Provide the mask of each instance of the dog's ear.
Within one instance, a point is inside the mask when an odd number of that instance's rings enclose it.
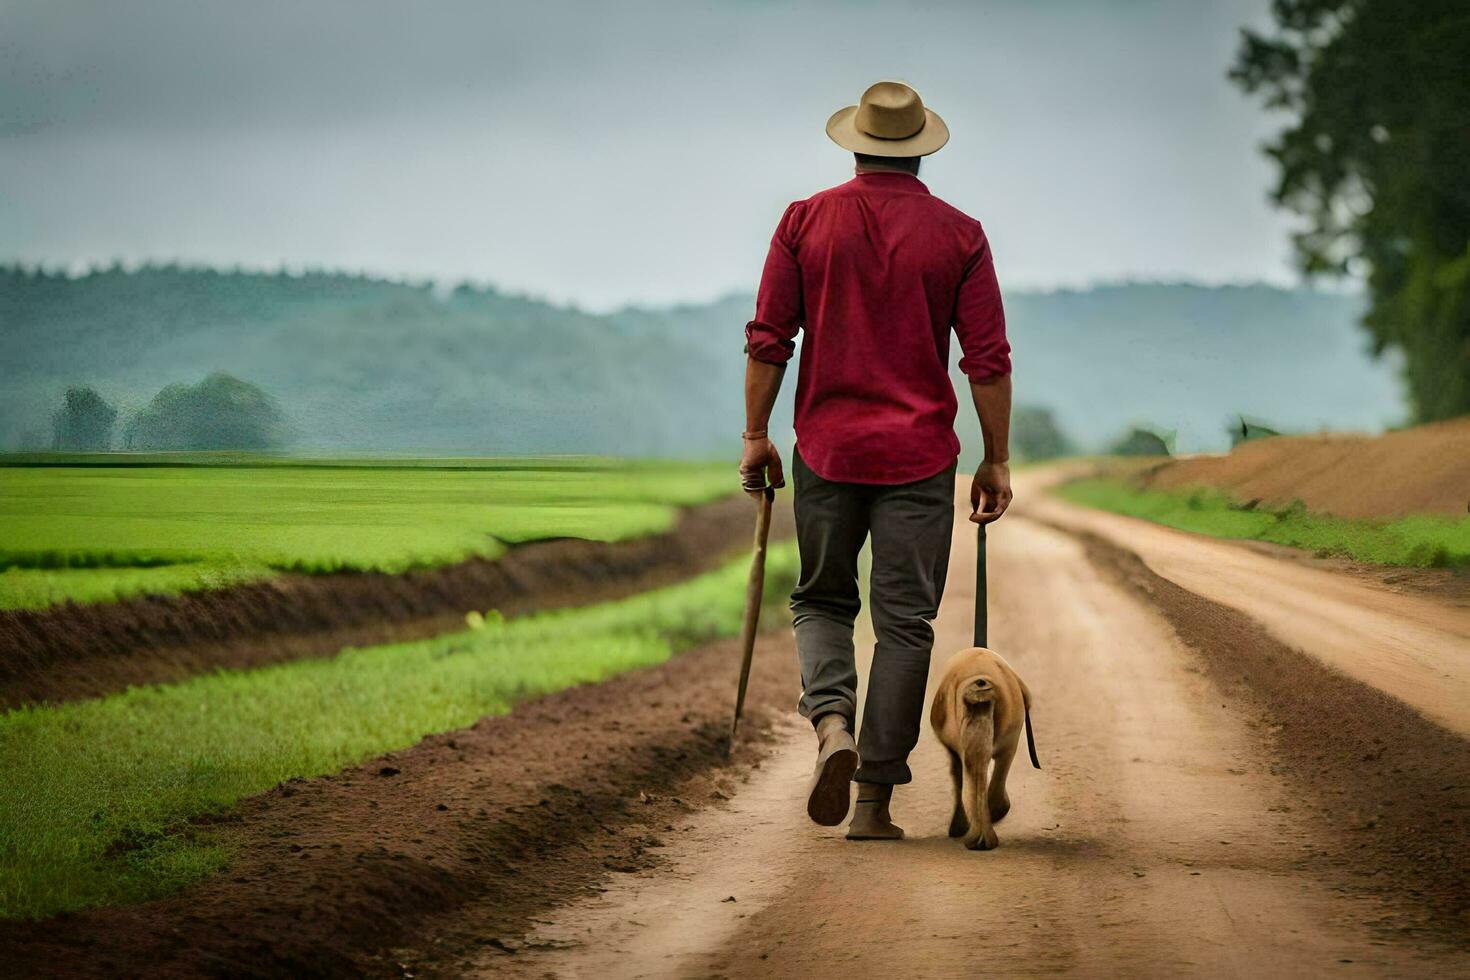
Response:
[[[930,722],[931,726],[937,734],[943,732],[948,722],[950,697],[953,687],[947,683],[942,683],[933,700],[930,713]]]

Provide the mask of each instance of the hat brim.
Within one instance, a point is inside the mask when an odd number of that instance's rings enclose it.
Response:
[[[882,157],[912,157],[929,155],[943,147],[949,139],[949,131],[943,120],[930,109],[925,108],[926,122],[917,134],[903,139],[885,139],[872,136],[858,129],[855,120],[859,107],[854,105],[839,110],[830,117],[826,126],[827,135],[838,145],[853,152]]]

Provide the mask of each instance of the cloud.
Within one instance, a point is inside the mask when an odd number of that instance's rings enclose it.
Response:
[[[0,257],[69,261],[148,257],[347,266],[417,275],[470,276],[592,305],[702,297],[752,284],[773,222],[786,202],[842,179],[847,163],[820,131],[826,116],[878,76],[909,79],[949,121],[955,139],[925,167],[934,190],[987,222],[1004,273],[1033,286],[1128,275],[1233,279],[1286,274],[1283,223],[1264,203],[1270,170],[1254,150],[1270,123],[1223,79],[1238,25],[1259,18],[1267,2],[925,3],[573,2],[216,2],[144,0],[127,4],[37,0],[0,9],[0,229]]]

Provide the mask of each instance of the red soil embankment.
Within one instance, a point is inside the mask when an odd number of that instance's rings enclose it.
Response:
[[[1462,518],[1470,508],[1470,416],[1377,436],[1323,435],[1273,437],[1244,443],[1227,455],[1181,459],[1164,464],[1143,476],[1141,485],[1152,490],[1204,486],[1221,489],[1242,500],[1258,500],[1274,505],[1299,500],[1311,511],[1347,518],[1383,518],[1425,513]]]
[[[580,685],[518,706],[510,715],[484,718],[465,730],[438,735],[333,776],[290,781],[200,825],[224,836],[235,848],[230,867],[176,897],[129,906],[91,909],[42,921],[0,921],[0,975],[21,977],[402,977],[419,971],[393,950],[472,904],[476,912],[443,937],[447,949],[486,947],[511,952],[538,912],[594,890],[607,871],[650,868],[665,835],[693,809],[734,794],[729,725],[739,661],[738,641],[726,640],[599,684]],[[791,636],[772,633],[759,645],[734,762],[755,764],[774,718],[793,707],[800,685]]]

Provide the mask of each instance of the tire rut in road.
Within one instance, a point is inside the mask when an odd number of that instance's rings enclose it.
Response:
[[[1188,591],[1153,572],[1137,555],[1087,531],[1056,527],[1080,540],[1093,563],[1160,612],[1187,646],[1198,653],[1206,674],[1225,694],[1260,715],[1260,730],[1276,762],[1272,770],[1301,792],[1302,805],[1322,827],[1319,850],[1303,857],[1315,871],[1327,871],[1350,888],[1394,899],[1378,927],[1400,933],[1429,930],[1462,944],[1470,921],[1470,745],[1393,698],[1329,668],[1306,653],[1283,644],[1249,616]]]

